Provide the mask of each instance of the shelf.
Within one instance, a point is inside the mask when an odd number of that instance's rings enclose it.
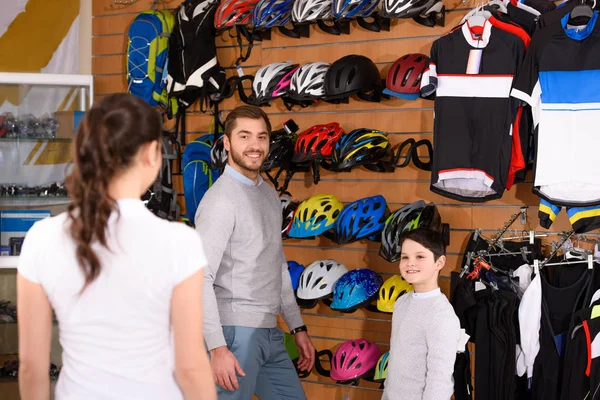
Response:
[[[0,269],[16,269],[17,267],[19,257],[17,256],[0,256]]]
[[[41,137],[37,138],[33,137],[20,137],[12,138],[0,137],[0,142],[9,142],[14,141],[18,142],[20,141],[25,142],[25,141],[29,142],[34,141],[42,141],[63,142],[71,142],[74,140],[71,138],[47,138]]]
[[[57,196],[48,196],[44,197],[36,196],[0,196],[0,206],[46,206],[67,204],[71,201],[71,197]]]

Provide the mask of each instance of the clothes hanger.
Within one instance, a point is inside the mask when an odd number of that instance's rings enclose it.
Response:
[[[594,0],[593,6],[591,7],[587,4],[585,0],[582,0],[582,4],[576,5],[570,13],[569,20],[574,19],[578,17],[585,17],[590,18],[592,17],[594,12],[593,9],[596,5],[596,0]]]

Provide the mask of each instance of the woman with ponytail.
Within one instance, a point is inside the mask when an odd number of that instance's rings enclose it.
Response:
[[[63,364],[54,395],[57,400],[85,399],[90,400],[142,399],[147,400],[201,399],[216,400],[216,392],[202,335],[202,305],[203,269],[206,260],[198,234],[183,224],[160,219],[146,209],[140,198],[155,180],[161,167],[161,116],[139,98],[126,94],[110,95],[94,104],[78,127],[74,141],[73,168],[67,179],[67,187],[72,200],[66,213],[37,222],[27,234],[18,263],[17,296],[19,339],[19,387],[22,400],[48,400],[50,396],[49,368],[53,309],[57,317]]]

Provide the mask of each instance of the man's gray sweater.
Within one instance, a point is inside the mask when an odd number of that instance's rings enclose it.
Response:
[[[277,324],[277,316],[280,312],[291,330],[304,324],[295,299],[282,245],[281,234],[282,218],[280,201],[275,190],[260,178],[257,184],[228,165],[224,173],[206,193],[200,203],[195,216],[195,226],[203,241],[208,264],[205,270],[203,304],[205,342],[209,350],[226,345],[221,326],[239,326],[261,328],[274,328]]]

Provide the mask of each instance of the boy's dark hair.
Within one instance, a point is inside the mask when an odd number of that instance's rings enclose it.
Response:
[[[237,107],[230,112],[226,118],[224,124],[224,134],[229,138],[231,138],[231,134],[236,125],[237,118],[261,119],[264,121],[267,129],[267,133],[270,135],[272,130],[270,121],[267,115],[264,110],[259,107],[251,105],[245,105]]]
[[[439,232],[428,228],[417,228],[417,229],[405,232],[399,237],[399,246],[401,247],[404,241],[409,239],[420,244],[434,254],[434,260],[437,261],[442,255],[446,256],[446,247],[443,235]]]

